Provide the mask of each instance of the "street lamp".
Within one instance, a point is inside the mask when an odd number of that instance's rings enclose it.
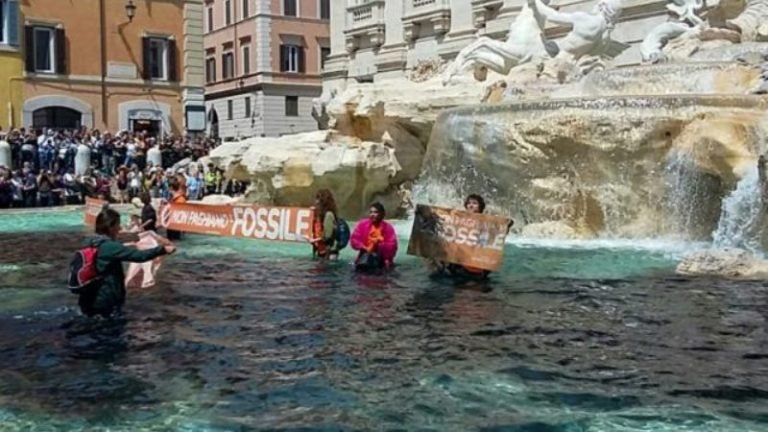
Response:
[[[134,5],[133,0],[128,0],[128,1],[125,6],[126,17],[127,16],[129,20],[130,23],[135,16],[135,12],[137,7]]]

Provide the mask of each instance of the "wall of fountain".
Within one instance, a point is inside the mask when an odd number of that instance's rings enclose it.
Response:
[[[495,211],[515,215],[522,233],[529,236],[574,237],[608,236],[633,237],[681,236],[694,239],[708,238],[718,224],[721,200],[755,164],[764,147],[764,138],[768,129],[768,100],[759,96],[687,95],[655,95],[559,99],[518,102],[482,107],[467,107],[446,111],[438,119],[428,147],[417,200],[455,206],[468,192],[488,195]]]

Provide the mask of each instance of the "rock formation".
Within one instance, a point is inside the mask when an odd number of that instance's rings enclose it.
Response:
[[[676,270],[678,274],[694,276],[713,276],[744,280],[761,280],[768,279],[768,260],[762,259],[747,251],[739,249],[711,249],[695,252],[685,257],[678,265]]]

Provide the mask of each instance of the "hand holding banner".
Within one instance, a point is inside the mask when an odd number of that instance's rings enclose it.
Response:
[[[411,236],[409,243],[408,254],[493,271],[501,266],[505,241],[512,220],[508,218],[422,205],[417,205]]]
[[[155,285],[155,277],[164,259],[163,255],[150,261],[142,263],[130,263],[125,280],[126,288],[132,289],[135,288],[149,288]],[[146,231],[139,234],[139,241],[134,245],[137,249],[142,250],[151,249],[160,245],[167,246],[173,243],[151,231]]]

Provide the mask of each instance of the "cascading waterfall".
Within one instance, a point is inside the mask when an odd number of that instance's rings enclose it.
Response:
[[[673,232],[683,239],[696,239],[701,240],[700,236],[708,234],[714,220],[707,221],[707,216],[713,204],[711,179],[697,169],[692,155],[687,152],[679,151],[674,151],[668,157],[665,173],[666,179],[666,204],[671,220]]]
[[[717,248],[734,247],[745,249],[755,253],[761,253],[761,244],[763,205],[761,186],[757,167],[752,167],[749,171],[738,183],[736,188],[723,200],[720,219],[717,228],[713,234],[713,246]]]

